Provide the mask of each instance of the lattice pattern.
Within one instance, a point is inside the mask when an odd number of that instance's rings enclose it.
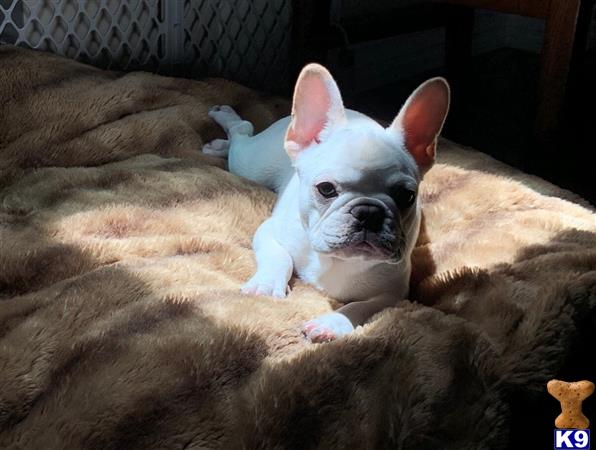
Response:
[[[291,4],[289,0],[270,1],[266,0],[184,0],[184,59],[192,62],[192,75],[203,74],[217,75],[238,80],[257,87],[278,86],[288,75],[289,58],[290,52]]]
[[[53,52],[106,68],[127,70],[141,68],[172,74],[182,73],[193,76],[222,76],[262,88],[280,87],[287,80],[290,52],[291,0],[268,1],[264,0],[0,0],[0,43],[10,43]]]
[[[107,68],[127,69],[144,67],[157,69],[161,63],[166,62],[165,47],[165,29],[161,11],[161,0],[89,0],[85,1],[65,0],[0,0],[0,38],[2,42],[27,46],[60,54]]]

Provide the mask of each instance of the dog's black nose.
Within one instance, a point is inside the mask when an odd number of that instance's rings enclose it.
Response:
[[[354,205],[350,212],[362,225],[365,229],[375,232],[381,231],[385,217],[385,213],[383,208],[377,205],[365,204]]]

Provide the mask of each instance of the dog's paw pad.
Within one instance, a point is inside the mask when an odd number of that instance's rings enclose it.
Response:
[[[225,112],[236,112],[230,106],[226,105],[213,105],[209,110],[210,114],[212,112],[220,112],[218,111]]]
[[[212,112],[219,112],[234,113],[235,115],[235,111],[231,106],[227,105],[213,105],[209,110],[210,114]]]
[[[314,343],[329,342],[345,335],[353,331],[354,327],[347,317],[342,314],[334,312],[335,313],[326,314],[305,323],[302,328],[302,332],[304,336]]]
[[[209,116],[218,122],[222,122],[227,123],[227,122],[241,120],[237,113],[236,113],[234,109],[227,105],[215,105],[209,109],[208,114]]]

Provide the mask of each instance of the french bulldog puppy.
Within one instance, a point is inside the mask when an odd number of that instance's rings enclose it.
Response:
[[[272,214],[257,230],[253,242],[258,269],[242,288],[243,293],[283,298],[289,293],[288,283],[293,274],[345,304],[336,311],[313,319],[302,326],[304,335],[313,342],[329,341],[349,333],[379,311],[404,299],[408,294],[411,269],[411,254],[419,232],[421,212],[418,196],[419,185],[424,174],[434,163],[437,141],[449,108],[450,92],[447,82],[441,78],[429,79],[412,93],[390,126],[386,128],[361,113],[345,109],[337,83],[325,68],[317,64],[309,64],[302,70],[295,87],[291,116],[280,120],[254,137],[252,124],[241,119],[230,106],[215,106],[208,113],[225,131],[229,139],[212,141],[203,148],[204,153],[228,158],[229,170],[233,173],[257,182],[278,193],[279,197]]]

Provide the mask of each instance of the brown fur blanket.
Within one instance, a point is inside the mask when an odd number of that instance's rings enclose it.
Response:
[[[0,449],[349,448],[513,448],[525,442],[550,445],[558,404],[546,392],[546,381],[555,376],[571,379],[596,377],[593,358],[583,354],[593,344],[596,315],[596,216],[571,194],[495,162],[488,157],[444,141],[439,149],[439,163],[428,173],[422,189],[425,218],[414,261],[411,301],[383,312],[351,336],[328,344],[312,345],[301,339],[299,324],[336,306],[333,301],[297,280],[286,301],[240,295],[239,286],[255,270],[250,238],[275,201],[273,193],[222,170],[222,162],[199,154],[203,142],[220,136],[205,112],[214,103],[231,104],[260,128],[287,112],[287,102],[263,96],[224,80],[189,81],[146,74],[105,72],[57,57],[7,46],[0,49]]]

